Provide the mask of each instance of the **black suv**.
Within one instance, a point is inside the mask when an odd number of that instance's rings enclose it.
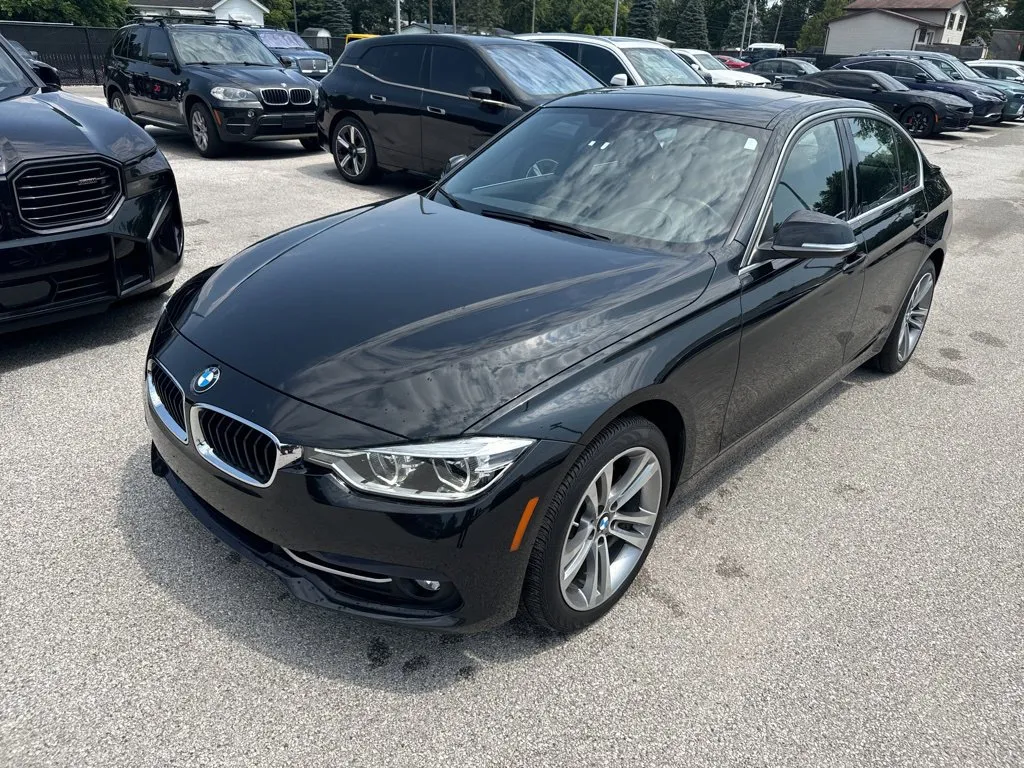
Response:
[[[126,26],[118,31],[107,54],[104,75],[105,94],[111,108],[134,119],[138,124],[188,130],[196,147],[205,158],[222,155],[228,144],[249,141],[299,139],[308,150],[319,150],[315,122],[316,84],[293,68],[285,67],[269,49],[245,29],[234,25],[175,23],[156,20]]]
[[[0,333],[103,310],[119,299],[167,290],[179,269],[183,247],[183,226],[174,175],[150,135],[100,104],[65,95],[55,83],[47,83],[37,75],[51,75],[46,67],[37,72],[0,36],[0,135],[4,139],[0,160]]]
[[[305,40],[293,31],[262,27],[246,27],[247,31],[255,36],[287,66],[296,66],[304,76],[318,80],[326,76],[333,66],[333,60],[329,54],[311,48]]]
[[[508,38],[441,34],[426,36],[383,36],[355,41],[347,45],[336,67],[322,82],[317,118],[321,141],[329,141],[338,170],[346,180],[358,183],[370,182],[379,170],[404,170],[438,177],[451,157],[471,153],[501,129],[535,107],[559,95],[604,87],[599,80],[557,50],[537,43]]]

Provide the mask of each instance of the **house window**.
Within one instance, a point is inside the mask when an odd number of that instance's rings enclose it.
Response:
[[[957,26],[957,31],[963,31],[966,15],[959,15]]]
[[[954,28],[954,24],[957,16],[958,15],[954,13],[948,14],[947,29],[951,30]]]
[[[926,39],[927,31],[923,28],[919,30],[918,39],[918,43],[925,43]]]

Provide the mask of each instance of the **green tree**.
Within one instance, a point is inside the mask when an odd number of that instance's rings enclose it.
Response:
[[[570,10],[573,14],[572,25],[572,30],[589,34],[597,34],[596,30],[612,26],[614,11],[614,0],[574,0]]]
[[[1007,20],[1003,15],[1005,3],[1000,0],[971,0],[968,18],[965,26],[963,38],[964,44],[979,37],[988,42],[991,38],[993,28],[1006,28]],[[1014,29],[1024,29],[1024,26],[1017,25],[1008,27]],[[1017,0],[1017,5],[1022,6],[1021,1]],[[1024,17],[1017,22],[1024,22]],[[1011,14],[1013,8],[1011,4]]]
[[[673,33],[677,47],[707,50],[710,46],[707,22],[703,0],[688,0],[683,7],[683,0],[680,0],[676,7],[681,8]]]
[[[326,0],[325,5],[325,9],[321,24],[324,28],[328,29],[333,37],[343,37],[352,32],[352,19],[344,0]]]
[[[292,4],[290,0],[261,0],[262,4],[269,8],[269,13],[266,14],[264,22],[267,27],[294,29],[294,20]]]
[[[125,23],[128,7],[126,0],[0,0],[0,18],[23,21],[70,23],[86,26],[102,26],[115,27],[120,26]]]
[[[629,35],[636,37],[655,40],[658,35],[657,0],[634,0],[629,15]]]
[[[828,27],[830,22],[843,16],[849,0],[827,0],[822,10],[810,17],[802,27],[796,46],[801,50],[806,50],[811,47],[819,47],[825,44]]]
[[[504,17],[501,0],[463,0],[456,5],[457,20],[460,26],[465,25],[483,31],[489,31],[502,26]]]

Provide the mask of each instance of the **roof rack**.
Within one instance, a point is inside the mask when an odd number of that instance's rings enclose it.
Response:
[[[215,26],[225,26],[233,28],[246,28],[254,25],[232,19],[220,19],[201,17],[193,17],[176,15],[174,16],[147,16],[139,15],[129,21],[129,23],[144,23],[153,22],[163,26],[170,24],[197,24]]]

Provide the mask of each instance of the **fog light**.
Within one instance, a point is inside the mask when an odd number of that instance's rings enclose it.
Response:
[[[432,592],[439,590],[441,585],[439,581],[431,580],[415,580],[416,584],[425,589]]]

